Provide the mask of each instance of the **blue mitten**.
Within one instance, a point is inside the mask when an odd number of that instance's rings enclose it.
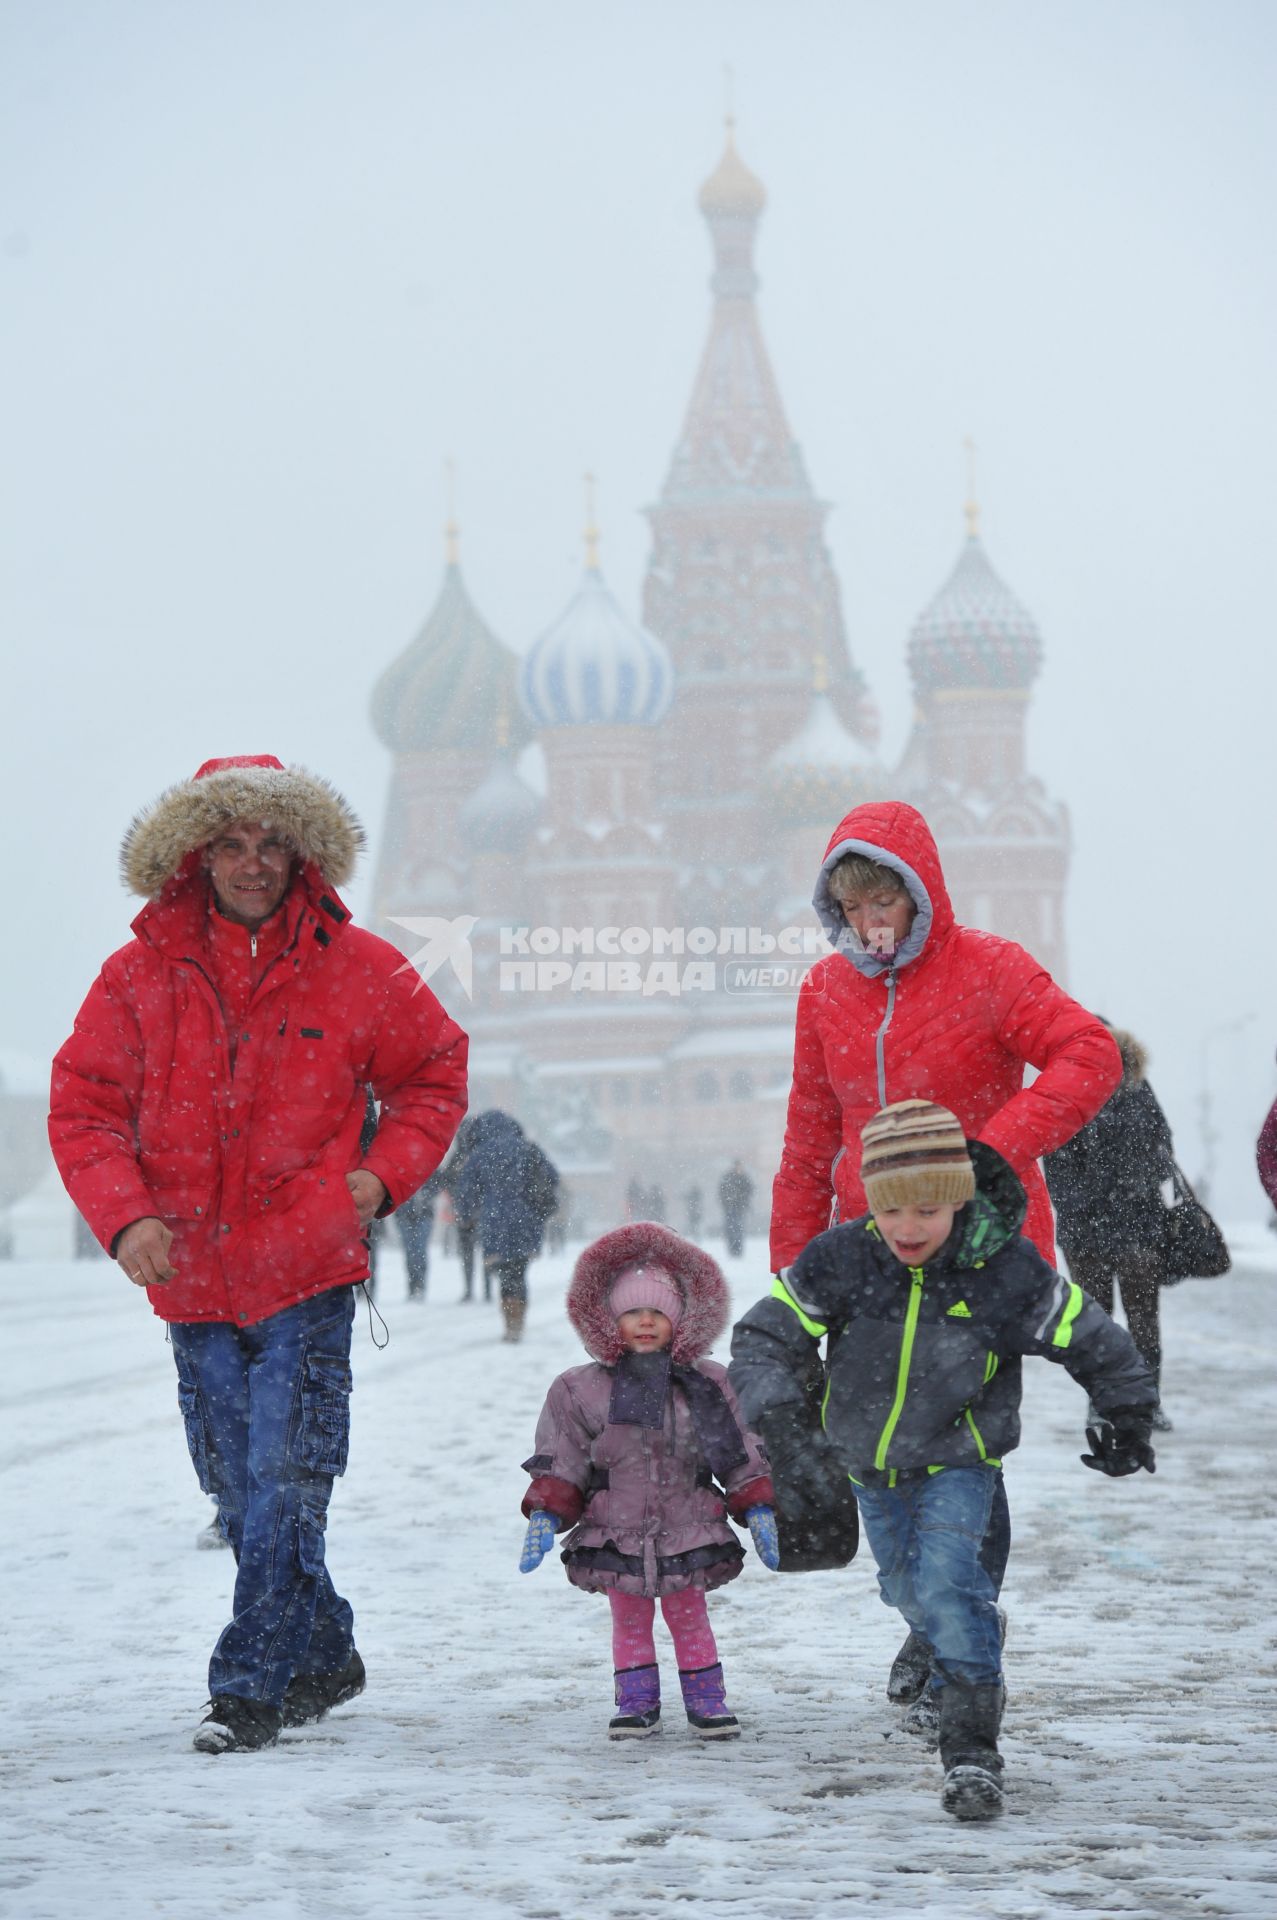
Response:
[[[527,1573],[537,1569],[552,1545],[559,1523],[558,1518],[552,1513],[542,1510],[536,1510],[531,1513],[519,1564],[520,1572]]]
[[[754,1505],[747,1510],[745,1516],[759,1558],[768,1569],[775,1571],[780,1567],[780,1548],[776,1518],[773,1509],[766,1505]]]

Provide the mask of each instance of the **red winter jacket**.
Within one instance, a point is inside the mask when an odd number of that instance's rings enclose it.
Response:
[[[227,981],[227,939],[250,943],[248,930],[219,922],[216,960],[208,942],[208,885],[195,854],[132,923],[136,938],[107,960],[53,1066],[50,1135],[57,1164],[74,1202],[108,1252],[123,1229],[139,1218],[158,1215],[175,1233],[169,1259],[178,1277],[148,1290],[155,1312],[165,1320],[255,1322],[330,1287],[367,1277],[367,1249],[345,1175],[363,1165],[383,1180],[391,1208],[414,1193],[441,1161],[465,1112],[467,1039],[394,947],[356,926],[313,862],[300,865],[283,905],[284,937],[263,975],[248,986],[233,1059],[217,978]],[[369,1085],[382,1106],[376,1139],[361,1159],[358,1145]]]
[[[1026,1234],[1054,1264],[1053,1215],[1037,1158],[1061,1145],[1097,1112],[1121,1079],[1121,1054],[1103,1023],[1063,992],[1030,953],[1010,941],[955,923],[934,839],[922,816],[911,806],[898,802],[861,805],[844,819],[830,840],[813,903],[838,951],[817,963],[805,978],[798,1001],[794,1070],[783,1154],[773,1190],[771,1258],[778,1271],[830,1222],[831,1201],[846,1221],[869,1210],[859,1176],[861,1129],[881,1106],[908,1098],[930,1099],[954,1110],[969,1136],[989,1143],[1008,1161],[1028,1191]],[[863,950],[828,893],[827,876],[838,859],[853,851],[900,871],[918,910],[894,960]],[[1025,1064],[1041,1070],[1030,1088],[1023,1085]]]

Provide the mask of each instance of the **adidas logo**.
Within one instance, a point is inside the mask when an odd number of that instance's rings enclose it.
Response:
[[[947,1317],[971,1317],[971,1310],[964,1301],[960,1301],[947,1310]]]

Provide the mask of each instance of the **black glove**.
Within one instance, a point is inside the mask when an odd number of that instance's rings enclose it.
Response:
[[[1124,1477],[1142,1469],[1155,1473],[1155,1453],[1150,1443],[1151,1419],[1147,1411],[1139,1409],[1117,1409],[1085,1429],[1091,1452],[1080,1456],[1083,1464],[1112,1477]]]
[[[855,1555],[859,1537],[858,1510],[845,1463],[840,1460],[823,1429],[815,1423],[807,1408],[787,1405],[766,1413],[755,1422],[770,1463],[780,1548],[779,1571],[801,1571],[846,1566]]]

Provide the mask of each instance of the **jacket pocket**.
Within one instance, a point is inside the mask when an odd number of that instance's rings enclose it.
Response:
[[[300,1452],[302,1464],[312,1472],[331,1477],[343,1475],[348,1461],[350,1421],[351,1368],[343,1362],[308,1353],[304,1358],[301,1388],[301,1418]]]

